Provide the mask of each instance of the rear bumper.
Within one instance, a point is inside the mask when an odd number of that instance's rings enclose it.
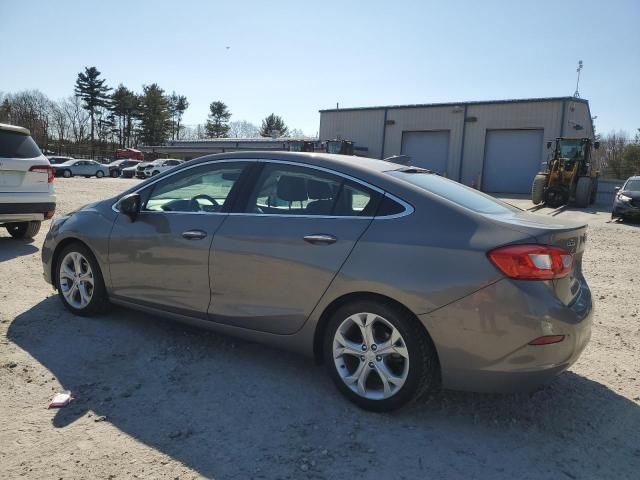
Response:
[[[0,224],[13,222],[36,221],[41,221],[45,219],[48,212],[51,217],[51,212],[55,211],[55,196],[52,196],[52,201],[9,203],[4,203],[0,201]]]
[[[593,310],[592,298],[587,284],[583,279],[574,302],[568,306],[562,304],[549,291],[551,287],[547,282],[521,282],[504,279],[461,300],[420,318],[430,333],[437,349],[441,366],[443,386],[450,389],[486,392],[511,392],[531,390],[549,381],[568,368],[577,360],[590,339]],[[545,335],[565,335],[564,340],[556,344],[534,346],[528,345],[532,340]]]

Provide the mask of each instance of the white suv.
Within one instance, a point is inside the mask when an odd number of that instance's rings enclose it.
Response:
[[[38,233],[42,221],[53,216],[56,204],[53,182],[54,178],[54,172],[48,160],[42,153],[30,135],[29,130],[12,125],[0,124],[0,226],[4,226],[13,238],[32,238]]]
[[[183,161],[178,159],[158,159],[146,165],[143,170],[145,177],[151,177],[170,169],[183,163]]]

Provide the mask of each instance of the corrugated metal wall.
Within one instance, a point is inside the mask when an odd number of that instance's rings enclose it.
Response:
[[[488,130],[542,129],[545,143],[554,139],[564,132],[565,136],[587,137],[592,136],[590,113],[586,103],[569,99],[546,99],[542,101],[531,101],[495,103],[426,106],[344,110],[321,111],[320,140],[339,138],[355,141],[356,145],[368,148],[366,155],[373,158],[382,158],[401,154],[403,131],[425,131],[448,130],[450,139],[447,174],[449,178],[459,180],[468,185],[481,185],[485,155],[485,143]],[[546,147],[541,148],[540,163],[549,159],[550,151]],[[579,130],[575,129],[576,124],[584,127]]]

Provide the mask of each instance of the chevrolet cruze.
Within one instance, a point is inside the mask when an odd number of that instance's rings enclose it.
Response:
[[[45,279],[56,288],[64,305],[76,315],[96,315],[112,303],[204,326],[218,331],[312,355],[325,366],[340,391],[359,406],[378,411],[394,409],[428,391],[439,388],[500,392],[535,388],[569,367],[579,356],[591,336],[592,298],[581,268],[587,227],[530,214],[426,170],[372,159],[324,154],[267,152],[238,152],[203,157],[154,177],[113,198],[86,206],[53,221],[42,250]]]

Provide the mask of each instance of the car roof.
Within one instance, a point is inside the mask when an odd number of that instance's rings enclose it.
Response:
[[[23,127],[8,124],[0,123],[0,131],[9,131],[26,135],[30,135],[30,131],[27,129]]]
[[[628,181],[631,180],[640,180],[640,175],[635,175],[630,177],[626,180]]]
[[[338,171],[353,170],[353,169],[370,173],[379,173],[392,170],[396,170],[403,167],[402,165],[381,160],[364,157],[334,154],[302,152],[264,151],[240,151],[217,154],[207,155],[191,161],[191,165],[217,159],[251,159],[282,160],[317,166]]]

